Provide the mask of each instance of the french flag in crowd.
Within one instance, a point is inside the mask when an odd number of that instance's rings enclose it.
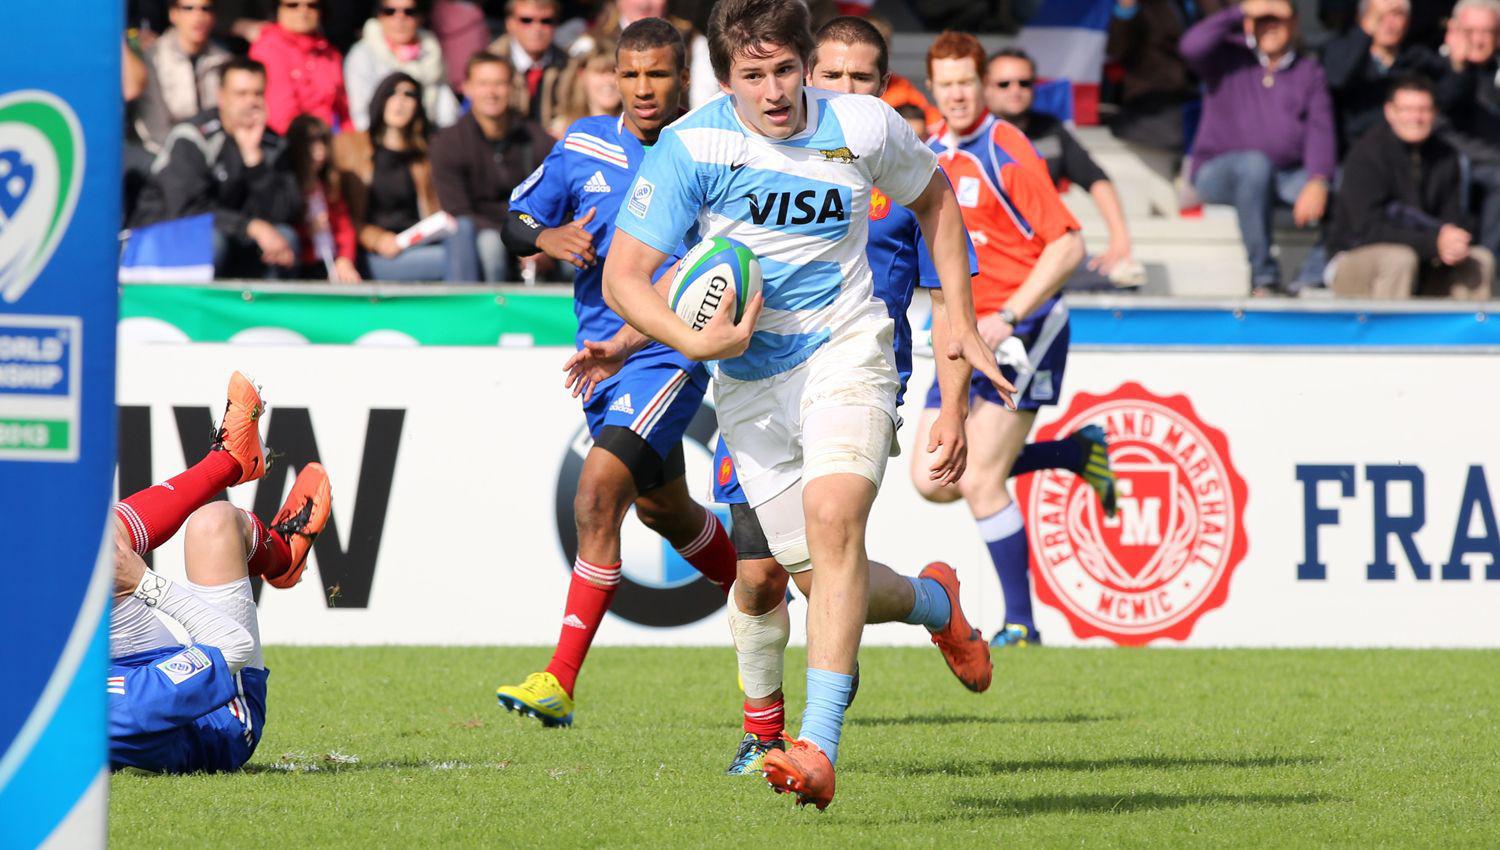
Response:
[[[1036,60],[1038,76],[1043,83],[1036,91],[1036,109],[1080,125],[1098,124],[1099,89],[1103,71],[1107,34],[1114,0],[1044,0],[1035,14],[1019,33],[1017,43]],[[1066,80],[1070,86],[1052,85]]]

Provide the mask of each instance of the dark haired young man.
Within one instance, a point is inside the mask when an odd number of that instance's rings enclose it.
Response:
[[[639,331],[697,360],[716,361],[715,397],[720,426],[773,555],[790,573],[817,565],[819,591],[809,603],[808,699],[799,739],[766,756],[765,771],[775,790],[796,793],[800,802],[826,807],[834,795],[834,765],[868,603],[869,571],[863,532],[893,443],[898,375],[892,348],[893,321],[873,293],[872,273],[865,255],[873,188],[914,211],[923,227],[950,311],[946,356],[982,370],[1004,394],[1011,390],[974,325],[964,233],[956,200],[934,157],[895,111],[874,97],[804,89],[805,63],[814,46],[802,0],[724,0],[713,9],[707,34],[714,71],[725,94],[664,130],[633,183],[604,272],[605,295],[620,314]],[[738,325],[725,308],[699,333],[679,320],[652,286],[652,275],[680,242],[728,234],[757,252],[764,276],[763,294],[751,301]],[[933,472],[947,478],[962,459],[955,446],[944,446]]]
[[[594,387],[583,402],[593,444],[586,457],[574,501],[578,546],[558,644],[549,666],[517,685],[500,686],[496,694],[503,707],[539,718],[545,727],[571,725],[576,677],[621,579],[621,526],[632,504],[642,522],[669,541],[681,556],[726,592],[734,578],[734,546],[715,516],[688,496],[681,436],[700,407],[708,379],[705,368],[662,344],[650,343],[631,355],[617,374]],[[627,26],[618,42],[616,75],[622,98],[622,116],[592,116],[573,123],[545,160],[513,191],[504,234],[508,248],[519,256],[541,252],[577,267],[574,288],[580,351],[615,340],[625,322],[603,301],[600,258],[610,253],[616,215],[647,150],[656,143],[663,127],[678,117],[687,80],[683,42],[677,30],[664,19],[648,18]]]
[[[217,106],[173,127],[153,165],[151,177],[141,192],[131,223],[132,228],[211,212],[214,217],[214,273],[220,277],[286,276],[295,265],[299,244],[294,227],[302,208],[301,193],[292,174],[285,141],[267,126],[266,71],[261,62],[236,57],[222,65]]]

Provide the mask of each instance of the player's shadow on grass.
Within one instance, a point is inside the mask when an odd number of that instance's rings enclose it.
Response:
[[[1318,794],[1175,794],[1148,792],[1123,794],[1047,794],[1015,798],[994,798],[967,796],[955,798],[949,819],[1001,817],[1020,817],[1051,813],[1068,814],[1072,813],[1109,814],[1167,810],[1195,806],[1216,807],[1284,807],[1339,802],[1339,799]]]
[[[1046,771],[1091,772],[1122,768],[1167,769],[1212,768],[1230,768],[1241,769],[1294,767],[1314,765],[1325,761],[1319,756],[1124,756],[1112,758],[1079,758],[959,761],[955,762],[884,765],[882,769],[906,775],[933,775],[984,776]]]
[[[1002,724],[1077,724],[1114,721],[1126,719],[1126,714],[1099,714],[1067,713],[1053,716],[1010,717],[969,714],[965,715],[943,714],[886,716],[852,716],[846,721],[847,725],[880,727],[889,726],[930,726]]]

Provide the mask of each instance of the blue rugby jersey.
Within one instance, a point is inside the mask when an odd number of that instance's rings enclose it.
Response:
[[[593,246],[599,260],[594,266],[576,271],[574,279],[574,309],[578,322],[576,343],[580,348],[584,339],[602,341],[612,338],[625,323],[607,304],[602,293],[602,268],[614,235],[616,218],[647,149],[623,124],[623,117],[595,116],[574,121],[535,171],[513,190],[509,205],[516,213],[530,216],[543,227],[556,227],[585,214],[590,207],[596,208],[594,217],[584,228],[593,236]],[[702,367],[661,344],[651,343],[635,357],[659,357],[678,360],[682,369],[691,373]],[[683,252],[678,239],[667,252],[679,257]]]

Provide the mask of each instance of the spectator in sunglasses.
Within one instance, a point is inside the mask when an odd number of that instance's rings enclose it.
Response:
[[[1104,252],[1087,259],[1087,268],[1109,278],[1119,267],[1132,265],[1132,246],[1123,211],[1113,184],[1061,121],[1050,115],[1032,110],[1037,67],[1031,57],[1020,48],[1006,48],[993,54],[986,65],[985,98],[988,110],[1022,130],[1045,162],[1052,182],[1061,192],[1068,183],[1076,184],[1089,193],[1103,218],[1109,235],[1108,246]],[[1119,278],[1134,281],[1134,276]]]
[[[435,35],[423,27],[427,16],[427,3],[416,0],[376,0],[374,16],[364,24],[362,39],[351,48],[344,65],[345,81],[353,126],[361,132],[370,127],[370,100],[380,82],[394,72],[406,73],[420,84],[425,112],[438,128],[448,126],[458,119],[459,105],[447,83],[442,50]]]
[[[545,127],[551,123],[558,98],[557,82],[568,61],[568,55],[553,43],[562,10],[558,0],[508,0],[505,7],[505,33],[490,45],[487,52],[508,60],[516,71],[515,104],[521,113]]]
[[[267,91],[268,127],[283,134],[297,115],[310,114],[320,118],[337,131],[348,125],[350,118],[345,90],[342,56],[320,32],[321,18],[320,0],[279,0],[276,22],[262,27],[249,55],[266,67],[268,75]]]
[[[451,238],[428,240],[402,248],[397,235],[441,210],[428,156],[430,129],[423,104],[422,87],[413,77],[397,71],[380,82],[368,107],[370,131],[343,133],[334,140],[334,156],[356,231],[372,278],[384,280],[472,282],[480,279],[472,220]]]
[[[143,58],[148,71],[147,86],[142,96],[135,104],[135,129],[147,150],[154,154],[159,152],[172,127],[216,106],[221,70],[231,57],[230,53],[210,40],[215,22],[213,0],[174,0],[169,9],[170,27],[144,53]]]

